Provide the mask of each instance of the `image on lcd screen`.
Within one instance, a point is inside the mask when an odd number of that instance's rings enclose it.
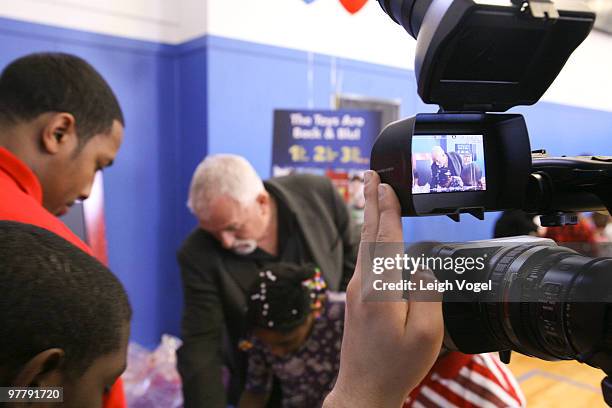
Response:
[[[486,184],[484,154],[483,135],[414,135],[412,141],[412,157],[413,179],[412,194],[477,191],[486,191]]]

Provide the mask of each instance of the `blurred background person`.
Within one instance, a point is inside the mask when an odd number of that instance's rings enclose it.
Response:
[[[604,256],[608,257],[612,256],[612,225],[609,213],[593,212],[591,215],[591,221],[595,229],[595,239],[598,251],[598,256]]]
[[[574,225],[567,225],[556,227],[547,227],[543,237],[552,239],[559,244],[570,248],[584,255],[591,256],[599,256],[596,233],[596,228],[584,214],[578,212],[578,222]]]
[[[490,353],[471,355],[443,350],[438,359],[427,375],[415,389],[411,391],[407,400],[402,408],[441,407],[490,407],[509,408],[526,407],[526,400],[518,383],[510,369],[500,361],[496,354]]]
[[[103,396],[107,395],[126,367],[127,349],[132,311],[124,288],[117,278],[101,263],[64,239],[47,230],[31,225],[8,221],[0,221],[0,287],[2,291],[0,304],[0,387],[60,387],[63,391],[63,402],[58,402],[58,406],[69,408],[103,408]],[[6,407],[32,406],[28,403],[17,402]]]
[[[0,220],[12,220],[39,226],[57,234],[91,255],[91,249],[59,219],[78,200],[84,200],[90,195],[96,172],[111,165],[123,141],[124,119],[119,102],[105,79],[86,61],[73,55],[58,53],[39,53],[25,56],[14,61],[5,68],[0,76]],[[121,378],[105,397],[105,408],[120,408],[126,406],[122,383]]]
[[[242,349],[248,353],[248,367],[245,390],[240,401],[239,408],[265,407],[272,391],[273,377],[278,378],[282,392],[281,407],[319,407],[331,389],[339,369],[341,343],[343,334],[345,302],[342,294],[327,292],[326,285],[319,270],[311,266],[300,266],[288,264],[279,264],[262,272],[251,290],[249,299],[248,322],[252,335],[250,339],[242,343]]]
[[[429,183],[428,182],[422,185],[420,185],[420,174],[417,170],[413,170],[413,178],[412,193],[415,194],[425,193],[429,193],[431,188]]]
[[[506,210],[508,211],[503,211],[497,220],[494,226],[494,238],[514,237],[515,236],[529,235],[538,236],[539,232],[538,226],[534,221],[534,217],[521,210]]]
[[[463,167],[461,173],[461,177],[464,187],[466,187],[466,190],[471,190],[475,189],[479,190],[483,189],[483,185],[482,181],[483,177],[482,174],[482,170],[476,162],[471,162]]]
[[[462,168],[463,168],[461,156],[455,152],[445,152],[443,148],[439,146],[432,147],[431,184],[432,189],[445,189],[462,187],[463,183],[461,179]]]
[[[344,327],[345,297],[340,294],[326,291],[326,285],[319,272],[315,268],[280,264],[273,268],[260,272],[260,278],[253,286],[249,299],[248,321],[252,335],[249,340],[242,342],[242,349],[248,352],[248,371],[245,389],[238,408],[265,407],[272,390],[273,377],[279,378],[282,393],[281,407],[320,407],[323,399],[332,388],[339,368],[341,345]],[[404,408],[426,406],[443,402],[442,406],[473,406],[525,407],[525,401],[521,390],[509,369],[493,354],[468,355],[443,349],[433,367],[424,379],[412,392],[404,404]],[[406,367],[406,376],[410,371],[410,367]]]
[[[363,223],[365,202],[364,193],[364,182],[362,174],[354,174],[351,179],[348,186],[348,204],[350,212],[356,226],[360,227]]]
[[[178,253],[178,259],[182,274],[185,300],[182,329],[183,346],[178,350],[178,367],[181,375],[186,408],[197,407],[225,408],[227,404],[225,389],[222,380],[222,365],[226,365],[232,374],[227,395],[230,403],[237,403],[243,389],[246,365],[245,357],[238,349],[238,342],[245,337],[247,297],[249,289],[258,278],[260,272],[279,262],[289,262],[300,265],[313,264],[320,268],[331,290],[344,291],[354,271],[359,235],[353,225],[347,206],[328,178],[306,174],[285,176],[262,181],[248,161],[237,155],[214,155],[206,158],[197,168],[192,179],[188,205],[200,224],[186,239]]]
[[[595,227],[596,239],[599,242],[612,242],[612,227],[610,214],[606,213],[596,212],[591,213],[591,221],[594,227]]]

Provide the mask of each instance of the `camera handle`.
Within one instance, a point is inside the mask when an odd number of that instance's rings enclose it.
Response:
[[[607,404],[608,406],[612,407],[612,379],[610,376],[606,376],[602,381],[601,385],[602,387],[602,391],[604,400]]]

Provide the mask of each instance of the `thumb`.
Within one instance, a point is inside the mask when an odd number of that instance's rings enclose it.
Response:
[[[443,343],[445,327],[444,328],[442,302],[420,301],[418,302],[409,302],[408,313],[405,328],[405,335],[408,341],[423,345],[423,351],[430,350],[434,359],[439,353]]]

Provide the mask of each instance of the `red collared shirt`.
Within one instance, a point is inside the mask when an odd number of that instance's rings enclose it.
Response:
[[[34,225],[48,230],[62,237],[92,256],[90,248],[80,239],[62,222],[43,207],[42,202],[43,195],[42,188],[38,179],[31,169],[9,151],[0,146],[0,220],[9,220]],[[121,378],[113,386],[105,398],[104,408],[125,408],[126,406]]]

